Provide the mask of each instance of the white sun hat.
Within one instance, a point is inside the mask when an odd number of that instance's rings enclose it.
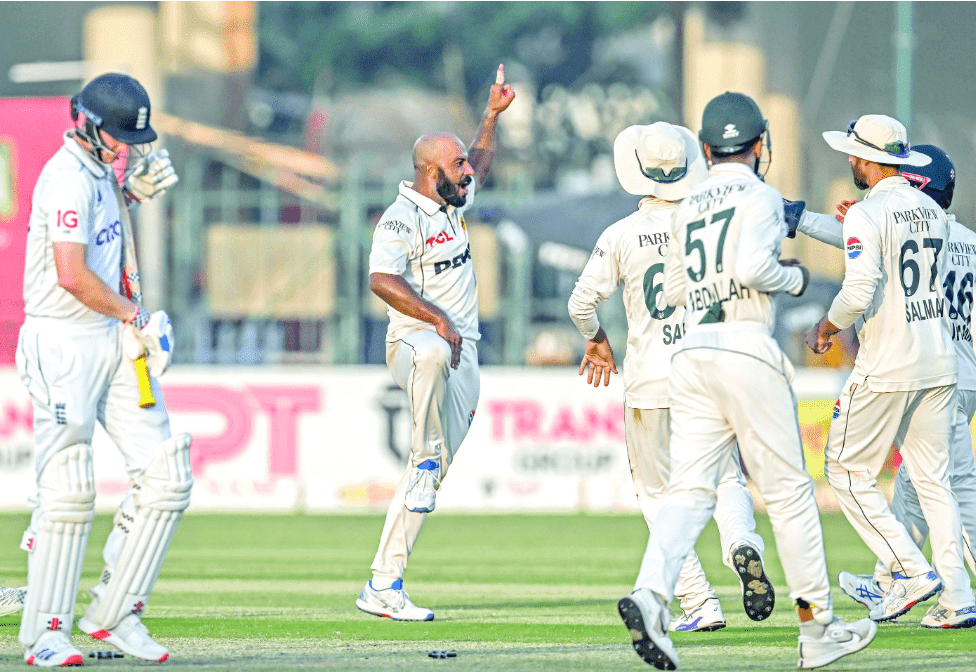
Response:
[[[840,152],[878,163],[917,166],[925,166],[931,162],[931,158],[922,153],[911,150],[905,126],[894,118],[884,115],[869,114],[851,122],[846,132],[836,131],[823,132],[823,137],[830,147]]]
[[[682,200],[696,186],[707,177],[707,166],[694,134],[686,128],[663,122],[657,122],[650,125],[637,125],[627,128],[618,135],[614,143],[614,165],[619,182],[628,193],[643,196],[651,196],[670,201]]]

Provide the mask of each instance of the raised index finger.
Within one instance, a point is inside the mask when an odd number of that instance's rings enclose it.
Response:
[[[496,84],[501,86],[504,82],[504,65],[500,64],[497,71],[496,76]]]

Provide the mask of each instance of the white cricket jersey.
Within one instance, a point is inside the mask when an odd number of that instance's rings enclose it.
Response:
[[[802,290],[803,277],[799,268],[782,266],[778,261],[783,240],[787,233],[781,196],[777,190],[760,180],[749,166],[734,162],[719,163],[709,169],[709,177],[692,191],[679,205],[674,216],[672,241],[665,282],[666,298],[669,305],[685,305],[685,332],[675,351],[704,347],[740,352],[782,368],[787,375],[792,375],[792,368],[772,336],[776,308],[771,294],[778,292],[797,294]]]
[[[971,333],[972,327],[971,321],[973,309],[976,274],[976,234],[965,226],[957,222],[954,215],[948,214],[947,218],[949,229],[948,253],[946,270],[942,286],[947,305],[947,313],[950,323],[950,332],[957,358],[958,372],[957,388],[963,390],[976,390],[976,354]]]
[[[668,256],[671,222],[676,203],[647,197],[641,200],[636,212],[608,227],[601,235],[569,301],[570,314],[583,336],[590,340],[600,328],[596,315],[596,305],[610,297],[619,285],[623,284],[623,298],[628,326],[627,348],[623,365],[623,374],[626,405],[633,409],[669,408],[668,379],[673,346],[681,337],[684,309],[667,305],[663,292],[665,267]]]
[[[94,322],[113,319],[88,308],[59,285],[52,243],[69,242],[87,245],[86,262],[90,270],[116,291],[120,288],[122,255],[122,234],[119,188],[114,171],[98,162],[71,137],[66,132],[63,146],[45,165],[34,188],[27,240],[23,295],[26,315],[89,322]]]
[[[957,363],[947,315],[948,306],[943,293],[942,283],[950,255],[948,223],[944,212],[929,196],[914,188],[900,175],[879,180],[863,200],[851,207],[845,217],[843,228],[845,240],[845,275],[842,287],[828,311],[828,320],[841,329],[861,321],[858,331],[860,344],[851,379],[865,381],[872,392],[912,391],[954,384],[957,380]]]
[[[469,237],[463,214],[474,200],[475,184],[472,180],[465,205],[457,210],[451,206],[442,206],[413,190],[411,182],[400,182],[398,199],[383,213],[375,229],[369,261],[369,272],[399,275],[424,299],[444,311],[463,338],[479,340],[477,283],[472,263]],[[403,314],[391,306],[387,308],[390,321],[387,338],[392,341],[417,328],[435,329],[434,325]]]

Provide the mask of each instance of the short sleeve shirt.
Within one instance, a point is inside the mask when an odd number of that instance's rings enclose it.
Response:
[[[471,183],[465,205],[461,208],[442,206],[414,190],[410,182],[401,182],[397,199],[383,214],[375,229],[369,260],[369,272],[399,275],[424,299],[445,312],[463,338],[479,340],[477,283],[471,259],[471,249],[464,213],[474,200],[475,182]],[[413,330],[420,328],[434,329],[434,325],[400,313],[391,306],[387,309],[390,320],[387,339],[392,341]]]
[[[60,242],[78,243],[86,246],[86,262],[89,268],[110,287],[119,289],[121,277],[122,247],[121,200],[117,193],[119,187],[112,169],[99,163],[72,138],[66,134],[64,146],[47,162],[38,179],[33,194],[27,241],[24,281],[25,312],[28,316],[54,318],[88,322],[112,319],[88,308],[59,285],[52,244]]]

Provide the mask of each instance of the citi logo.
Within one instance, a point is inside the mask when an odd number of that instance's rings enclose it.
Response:
[[[106,227],[99,231],[96,237],[96,244],[101,245],[112,242],[120,237],[121,233],[121,221],[116,221],[116,222]]]
[[[734,124],[727,124],[725,127],[725,131],[722,137],[725,139],[737,137],[739,136],[739,132]]]

